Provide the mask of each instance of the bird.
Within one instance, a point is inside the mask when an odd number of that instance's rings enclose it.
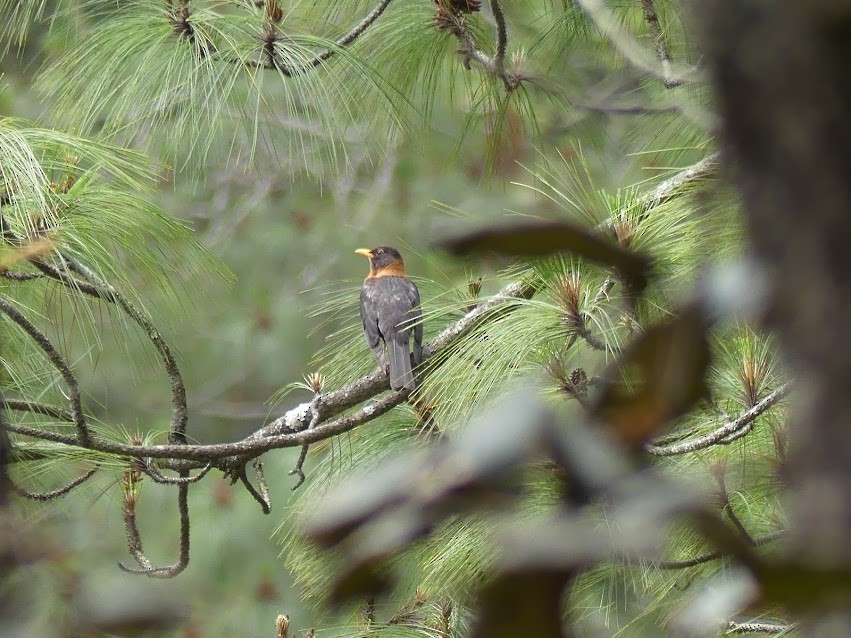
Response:
[[[354,252],[369,259],[369,273],[362,286],[360,298],[360,311],[364,335],[368,345],[373,352],[380,368],[388,374],[391,388],[413,390],[416,386],[412,366],[419,365],[422,359],[422,339],[423,331],[419,292],[417,287],[407,276],[403,259],[398,250],[389,246],[380,246],[372,249],[358,249]],[[413,335],[412,352],[410,341]]]

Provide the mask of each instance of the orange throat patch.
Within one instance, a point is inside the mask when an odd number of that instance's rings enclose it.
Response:
[[[394,276],[406,278],[406,271],[403,263],[399,263],[397,262],[376,270],[371,269],[367,278],[370,279],[390,276]]]

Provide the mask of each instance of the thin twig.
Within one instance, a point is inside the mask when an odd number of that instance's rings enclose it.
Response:
[[[63,378],[70,394],[69,401],[71,408],[72,419],[77,429],[77,439],[80,445],[85,447],[90,443],[91,435],[86,424],[82,407],[79,386],[75,376],[68,365],[47,337],[8,301],[0,296],[0,312],[5,314],[23,329],[45,354]]]
[[[726,633],[743,634],[752,633],[775,634],[784,634],[794,630],[797,624],[791,623],[780,623],[774,622],[752,621],[741,622],[735,621],[730,621],[727,626]]]
[[[697,163],[682,170],[660,183],[646,195],[641,198],[641,204],[644,211],[649,211],[650,209],[666,202],[676,195],[681,188],[695,181],[705,179],[717,173],[721,165],[722,155],[720,151],[716,151]]]
[[[66,410],[53,406],[32,401],[7,399],[3,404],[6,409],[23,412],[28,412],[52,417],[64,421],[74,423],[74,417],[72,413]]]
[[[236,472],[236,478],[241,481],[243,485],[252,497],[259,503],[264,514],[269,514],[271,511],[271,504],[268,495],[268,491],[264,490],[265,481],[260,483],[260,490],[256,489],[252,484],[248,478],[245,463]]]
[[[266,61],[253,60],[240,63],[247,66],[278,70],[286,77],[291,77],[303,74],[320,65],[335,55],[341,49],[353,43],[380,17],[393,0],[381,0],[377,6],[360,22],[347,33],[335,42],[335,47],[327,49],[296,67],[289,65],[283,64],[274,52],[268,55]]]
[[[268,506],[264,511],[268,514],[271,510],[271,502],[262,462],[259,457],[253,460],[253,466],[257,478],[259,491],[263,499]]]
[[[75,488],[82,484],[92,477],[97,471],[97,466],[74,479],[69,484],[55,490],[44,492],[35,492],[27,490],[13,483],[12,488],[17,494],[28,499],[39,501],[48,501],[65,495],[69,493]]]
[[[753,538],[733,508],[726,485],[724,466],[720,466],[714,474],[719,486],[719,495],[722,508],[730,520],[739,532],[742,537],[749,545],[754,546],[755,542]]]
[[[161,484],[176,485],[196,483],[205,477],[207,473],[214,467],[208,463],[197,475],[181,477],[176,478],[165,476],[153,462],[148,461],[142,464],[142,471],[152,479],[156,483]]]
[[[495,54],[493,59],[494,67],[496,74],[503,79],[507,91],[512,90],[508,82],[506,82],[505,63],[505,56],[507,48],[507,27],[505,17],[500,4],[499,0],[490,0],[490,4],[493,16],[496,23],[496,30],[497,38]]]
[[[118,565],[121,570],[131,574],[148,576],[152,578],[165,579],[173,578],[182,572],[188,564],[189,560],[190,537],[189,533],[190,525],[188,505],[188,485],[181,483],[178,487],[178,508],[180,515],[180,545],[178,561],[173,565],[165,567],[156,567],[148,560],[143,551],[141,537],[136,523],[135,508],[131,510],[125,509],[125,526],[128,537],[128,546],[132,554],[143,569],[136,569],[130,568],[119,562]]]
[[[6,270],[0,273],[3,277],[10,280],[19,281],[26,281],[41,278],[44,276],[43,273],[18,273]]]
[[[687,568],[720,559],[726,556],[726,553],[719,551],[713,551],[687,559],[668,561],[663,561],[653,566],[659,569],[670,570]],[[761,546],[777,540],[786,535],[786,530],[778,530],[753,539],[753,546]]]
[[[447,27],[460,43],[461,48],[458,52],[462,56],[465,69],[471,69],[471,62],[475,62],[483,68],[485,72],[501,79],[507,91],[512,92],[520,86],[525,78],[515,73],[507,72],[504,67],[504,58],[498,62],[496,56],[492,57],[481,50],[467,26],[462,16],[453,13],[448,16],[449,23]]]
[[[658,78],[668,86],[669,82],[683,84],[692,73],[694,69],[675,69],[669,58],[667,69],[652,56],[620,22],[603,0],[576,0],[576,2],[616,50],[630,63],[637,68],[653,76]]]
[[[666,88],[673,88],[683,84],[683,80],[672,77],[671,60],[667,44],[661,29],[653,0],[641,0],[645,18],[652,38],[653,38],[658,56],[662,66],[663,82]]]
[[[172,398],[172,413],[169,437],[169,441],[173,444],[186,444],[186,427],[188,416],[185,387],[182,376],[169,346],[149,318],[111,285],[86,266],[67,256],[60,253],[60,256],[70,270],[75,271],[91,284],[107,294],[106,298],[114,302],[143,329],[159,354],[170,382]]]
[[[341,48],[347,46],[352,43],[364,33],[381,15],[393,0],[381,0],[377,6],[357,25],[348,33],[341,38],[336,43],[337,47]],[[309,66],[316,66],[323,61],[328,59],[335,53],[335,49],[330,49],[318,56],[318,60],[309,62]]]
[[[725,444],[729,441],[731,436],[746,428],[752,428],[752,422],[766,411],[772,407],[787,395],[791,389],[792,382],[786,382],[736,419],[725,423],[710,433],[685,442],[671,445],[662,446],[651,443],[645,444],[644,448],[648,453],[658,456],[670,456],[684,454],[707,448],[717,444]]]
[[[67,273],[62,272],[40,259],[37,259],[30,262],[44,274],[44,275],[61,283],[74,291],[83,293],[94,298],[101,299],[111,302],[114,302],[96,287],[86,282],[80,280]]]
[[[294,467],[289,473],[290,476],[295,475],[299,477],[296,483],[290,490],[294,491],[299,488],[304,482],[306,478],[303,470],[303,466],[309,449],[309,444],[304,444]],[[318,424],[320,417],[320,413],[318,405],[321,393],[317,392],[311,405],[311,409],[312,417],[307,429],[312,429]]]

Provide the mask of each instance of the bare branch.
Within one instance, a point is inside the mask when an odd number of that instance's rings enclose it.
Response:
[[[720,551],[713,551],[687,559],[671,561],[664,561],[654,565],[657,569],[671,570],[688,568],[723,558],[726,554]],[[761,546],[777,540],[786,535],[786,530],[778,530],[753,539],[753,546]]]
[[[507,27],[505,17],[500,4],[499,0],[490,0],[490,4],[496,25],[497,38],[496,49],[493,61],[496,73],[505,80],[505,66],[504,62],[507,46]],[[507,84],[505,89],[510,90]]]
[[[352,43],[364,33],[381,15],[393,0],[381,0],[377,6],[357,25],[350,31],[336,42],[337,47],[341,48],[347,46]],[[329,49],[307,63],[310,66],[316,66],[334,55],[335,50]]]
[[[84,447],[90,442],[91,436],[85,421],[81,401],[79,386],[76,378],[70,368],[48,338],[7,300],[0,296],[0,312],[5,314],[25,331],[46,355],[50,361],[64,379],[70,395],[69,399],[72,419],[77,429],[77,439],[80,445]]]
[[[321,395],[320,401],[302,403],[241,441],[207,445],[167,445],[139,446],[116,442],[97,437],[84,447],[100,452],[141,459],[164,459],[171,462],[170,466],[179,469],[203,468],[209,463],[226,470],[272,449],[302,446],[332,437],[355,428],[385,413],[408,398],[406,390],[389,392],[355,412],[329,421],[333,417],[388,390],[388,382],[384,372],[377,370],[348,385]],[[439,356],[461,335],[489,320],[493,313],[509,311],[514,300],[533,296],[536,290],[534,282],[522,280],[513,283],[471,310],[460,319],[448,326],[424,346],[425,365],[434,364]],[[647,211],[675,196],[685,185],[710,175],[717,169],[719,155],[716,153],[662,182],[641,199],[641,206]],[[22,425],[9,425],[8,430],[16,434],[66,445],[80,446],[73,437]],[[100,295],[113,302],[114,297],[107,291],[98,291]],[[308,428],[318,410],[319,417],[314,428]]]
[[[130,568],[119,562],[119,568],[128,573],[139,575],[146,575],[152,578],[165,579],[173,578],[182,572],[188,564],[190,541],[189,530],[190,526],[188,504],[188,484],[179,484],[178,489],[178,508],[180,515],[180,549],[177,563],[166,567],[156,567],[148,560],[143,551],[141,537],[136,523],[135,508],[135,502],[130,509],[125,502],[124,516],[129,548],[134,557],[143,569],[136,569]]]
[[[247,475],[245,464],[242,464],[236,472],[236,478],[240,480],[251,496],[259,503],[264,514],[269,514],[271,511],[271,504],[262,469],[262,465],[259,460],[254,458],[254,467],[257,472],[259,489],[254,488]]]
[[[188,415],[185,387],[182,377],[170,347],[148,317],[112,286],[83,264],[67,256],[60,253],[59,256],[69,269],[75,271],[98,290],[104,298],[116,304],[143,329],[159,354],[170,382],[172,397],[172,412],[169,439],[171,444],[186,444],[185,434]]]
[[[205,477],[207,473],[214,467],[208,463],[196,476],[188,476],[176,478],[165,476],[153,462],[148,461],[142,464],[142,471],[151,478],[154,482],[159,484],[176,485],[196,483]]]
[[[785,397],[791,389],[792,382],[786,382],[736,419],[725,423],[720,427],[707,434],[682,443],[662,446],[649,443],[644,446],[645,451],[656,456],[670,456],[684,454],[709,447],[718,444],[726,444],[738,437],[730,438],[744,430],[750,431],[754,420]]]
[[[793,623],[785,623],[754,621],[740,622],[734,621],[730,621],[726,629],[726,633],[741,634],[758,633],[769,634],[786,634],[797,626]]]
[[[646,21],[655,44],[657,53],[662,66],[663,81],[666,88],[672,88],[681,85],[684,81],[672,77],[671,60],[667,44],[661,29],[653,0],[641,0],[642,5]]]
[[[18,273],[6,270],[0,273],[4,278],[16,281],[25,281],[40,278],[44,276],[42,273]]]
[[[380,416],[407,399],[409,392],[405,390],[387,392],[380,398],[357,411],[330,421],[321,422],[375,396],[388,388],[388,380],[383,371],[377,370],[354,382],[337,390],[322,395],[316,406],[320,414],[320,424],[310,430],[306,429],[312,419],[311,402],[301,404],[245,439],[237,442],[205,445],[164,445],[142,446],[116,442],[96,437],[81,447],[106,453],[141,459],[163,459],[207,462],[221,459],[227,467],[228,462],[257,456],[271,449],[300,446],[326,439],[351,430]],[[531,296],[536,289],[528,281],[518,281],[511,284],[449,326],[423,347],[424,359],[439,355],[457,338],[488,319],[494,312],[507,310],[506,305],[518,298]],[[9,425],[10,432],[67,445],[80,445],[73,437],[20,425]]]
[[[318,66],[335,55],[343,48],[353,43],[380,17],[393,0],[381,0],[377,6],[360,22],[347,33],[336,41],[335,48],[329,48],[296,67],[284,64],[275,53],[273,48],[268,45],[277,39],[277,27],[275,26],[276,31],[267,36],[266,61],[254,60],[241,63],[247,66],[279,70],[285,77],[290,77],[303,74]]]
[[[12,488],[19,495],[28,499],[39,501],[48,501],[66,495],[74,489],[88,480],[96,473],[98,468],[95,467],[89,470],[63,487],[51,491],[43,492],[35,492],[27,490],[13,483]]]
[[[504,67],[504,57],[507,34],[503,33],[503,40],[499,39],[500,22],[495,11],[494,15],[497,20],[498,40],[497,56],[492,57],[481,50],[468,28],[462,16],[454,13],[447,14],[446,27],[459,41],[461,48],[458,52],[462,57],[465,68],[471,69],[471,62],[476,62],[487,73],[501,79],[507,91],[512,92],[520,86],[525,78],[512,72],[507,72]],[[505,28],[504,17],[496,0],[491,0],[492,7],[497,4],[497,10],[502,18],[502,28]],[[502,56],[498,54],[502,45]]]
[[[74,423],[74,418],[73,414],[66,410],[53,406],[32,401],[7,399],[3,404],[6,409],[23,412],[27,412],[49,416],[64,421]]]
[[[693,73],[694,69],[675,69],[669,57],[667,66],[663,63],[659,63],[653,58],[627,29],[622,26],[617,18],[606,5],[604,0],[575,0],[578,4],[616,50],[630,63],[637,68],[661,80],[667,86],[676,86],[684,83],[689,76]]]
[[[304,444],[294,467],[289,473],[290,476],[295,475],[299,477],[297,483],[291,488],[292,492],[299,488],[304,482],[306,477],[303,470],[303,466],[309,449],[309,444]],[[314,428],[318,423],[320,414],[317,405],[322,393],[317,392],[311,405],[311,409],[312,417],[308,429]]]

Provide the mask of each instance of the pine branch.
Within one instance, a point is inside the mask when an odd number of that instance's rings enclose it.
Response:
[[[660,64],[649,54],[629,31],[622,26],[617,18],[606,5],[605,0],[575,0],[578,4],[603,35],[620,54],[633,66],[659,79],[669,88],[683,84],[694,73],[695,69],[675,69],[668,55],[667,60],[660,58]],[[653,23],[647,17],[647,10],[645,6],[645,16],[649,24],[655,24],[658,30],[658,20],[653,8]],[[646,4],[648,0],[642,0],[642,4]],[[667,57],[667,47],[665,49]],[[650,4],[652,9],[652,0]]]
[[[53,406],[32,401],[7,399],[3,404],[6,409],[23,412],[27,412],[39,414],[72,423],[74,422],[74,416],[66,410]]]
[[[330,48],[325,50],[295,67],[283,63],[278,56],[274,49],[275,43],[279,41],[281,35],[276,21],[269,24],[264,37],[264,48],[266,52],[266,59],[262,61],[246,61],[244,65],[277,70],[286,77],[301,75],[317,67],[337,54],[339,50],[352,44],[372,26],[384,12],[393,0],[381,0],[365,18],[335,42],[335,48]]]
[[[726,629],[726,633],[739,634],[761,633],[769,635],[780,634],[786,634],[795,629],[796,625],[793,623],[780,623],[774,622],[752,621],[741,622],[735,621],[730,621]]]
[[[91,441],[92,435],[89,431],[83,411],[79,386],[75,376],[68,365],[47,337],[6,299],[0,296],[0,311],[21,327],[43,352],[62,377],[68,389],[72,419],[77,429],[77,440],[82,447],[86,447]]]
[[[55,490],[44,492],[34,492],[21,487],[13,483],[11,488],[19,495],[30,500],[43,501],[52,500],[70,493],[74,489],[88,480],[98,471],[96,467],[87,471],[64,486]]]
[[[504,67],[504,57],[507,44],[507,34],[504,16],[497,1],[491,0],[491,4],[497,24],[497,50],[495,56],[490,56],[481,49],[466,24],[462,15],[452,12],[446,14],[439,28],[446,28],[454,35],[459,42],[461,47],[458,53],[462,56],[464,67],[470,71],[472,62],[476,63],[487,73],[502,80],[507,92],[512,92],[520,86],[525,78],[518,74],[506,71]]]
[[[125,474],[125,497],[124,518],[129,551],[139,565],[138,569],[119,564],[122,570],[155,578],[170,578],[182,572],[189,562],[189,517],[187,496],[189,487],[215,466],[242,483],[267,514],[272,507],[258,456],[271,449],[301,446],[303,456],[309,444],[336,436],[372,421],[409,398],[409,390],[389,391],[387,377],[383,370],[377,370],[346,386],[325,394],[319,388],[311,401],[303,403],[241,441],[206,445],[189,445],[184,437],[187,414],[184,385],[170,349],[147,317],[108,283],[83,264],[60,253],[61,269],[47,264],[35,264],[42,271],[70,288],[105,300],[114,304],[143,328],[159,353],[172,386],[172,422],[168,445],[137,445],[110,441],[94,434],[74,437],[52,431],[21,425],[7,425],[7,432],[79,448],[136,459]],[[177,563],[164,567],[154,566],[145,555],[136,520],[136,493],[134,486],[142,471],[158,481],[177,485],[180,522],[180,548]],[[424,372],[460,337],[496,316],[502,316],[517,306],[511,301],[534,296],[537,287],[529,281],[521,280],[509,285],[445,328],[423,347]],[[703,177],[716,166],[708,157],[703,163],[680,173],[651,190],[641,201],[645,211],[673,196],[686,183]],[[8,303],[0,299],[0,308],[31,335],[53,361],[55,348]],[[78,425],[83,416],[72,372],[60,359],[55,365],[74,382],[71,417]],[[152,462],[161,458],[160,466],[178,471],[180,479],[167,479]],[[256,490],[247,478],[246,466],[252,459],[260,488]],[[347,415],[343,412],[370,399],[374,401]],[[189,470],[201,467],[201,474],[190,478]],[[31,411],[47,411],[33,403]],[[302,457],[295,472],[301,469]]]
[[[388,382],[384,371],[377,370],[352,383],[292,408],[280,417],[241,441],[202,445],[132,445],[95,437],[83,446],[74,437],[21,425],[8,425],[9,431],[21,435],[120,456],[142,459],[163,459],[175,462],[172,469],[202,468],[210,463],[227,471],[269,450],[310,444],[336,436],[369,422],[405,401],[409,397],[406,390],[388,392],[355,412],[337,417],[342,412],[378,396],[387,390]],[[443,352],[459,337],[488,320],[496,310],[506,311],[506,303],[519,298],[530,298],[536,289],[529,281],[521,280],[510,284],[447,327],[423,346],[424,368],[429,360]],[[717,169],[720,154],[716,153],[662,182],[641,199],[641,204],[647,211],[673,197],[687,184],[706,177]],[[77,263],[77,268],[89,278],[97,276]],[[112,300],[117,291],[109,287],[107,299]],[[319,416],[314,427],[309,428],[317,411]],[[120,305],[126,311],[133,306]]]
[[[507,27],[505,17],[500,4],[499,0],[490,0],[490,5],[496,24],[497,39],[495,55],[493,60],[495,70],[505,83],[505,57],[507,46]],[[511,90],[510,85],[506,83],[506,89]]]
[[[80,275],[100,292],[103,297],[118,306],[141,327],[159,354],[170,382],[172,397],[172,413],[169,440],[172,444],[186,444],[186,427],[188,416],[185,387],[179,368],[168,344],[147,316],[133,305],[116,289],[83,264],[68,256],[60,253],[60,257],[67,267]]]
[[[671,59],[666,41],[661,29],[655,7],[654,0],[641,0],[642,7],[644,12],[645,19],[655,44],[656,50],[662,67],[663,81],[666,88],[672,88],[679,86],[683,83],[682,79],[672,77],[671,63]]]
[[[656,568],[666,570],[672,570],[689,568],[726,557],[729,555],[721,551],[714,551],[682,560],[664,561],[655,565]],[[786,530],[778,530],[761,536],[754,538],[752,544],[757,547],[764,545],[777,540],[783,537],[787,533]]]
[[[644,446],[645,451],[656,456],[671,456],[685,454],[720,444],[726,444],[741,437],[752,429],[754,420],[789,394],[793,382],[786,382],[737,418],[726,423],[709,433],[686,442],[664,446],[649,443]]]
[[[321,417],[318,426],[307,430],[312,418],[311,407],[313,401],[301,404],[245,439],[236,442],[204,445],[130,445],[93,437],[83,446],[73,437],[32,427],[10,424],[8,430],[17,434],[100,452],[140,459],[165,459],[210,462],[225,469],[245,462],[271,449],[300,446],[323,440],[351,430],[380,416],[407,399],[409,394],[407,390],[391,391],[357,411],[328,421],[328,419],[387,390],[388,382],[385,372],[377,370],[348,385],[321,396],[321,401],[315,402]],[[513,283],[446,328],[424,346],[424,361],[441,353],[463,334],[489,319],[495,310],[505,310],[506,303],[518,298],[532,296],[535,288],[525,280]],[[204,466],[196,464],[180,465],[184,469]]]

